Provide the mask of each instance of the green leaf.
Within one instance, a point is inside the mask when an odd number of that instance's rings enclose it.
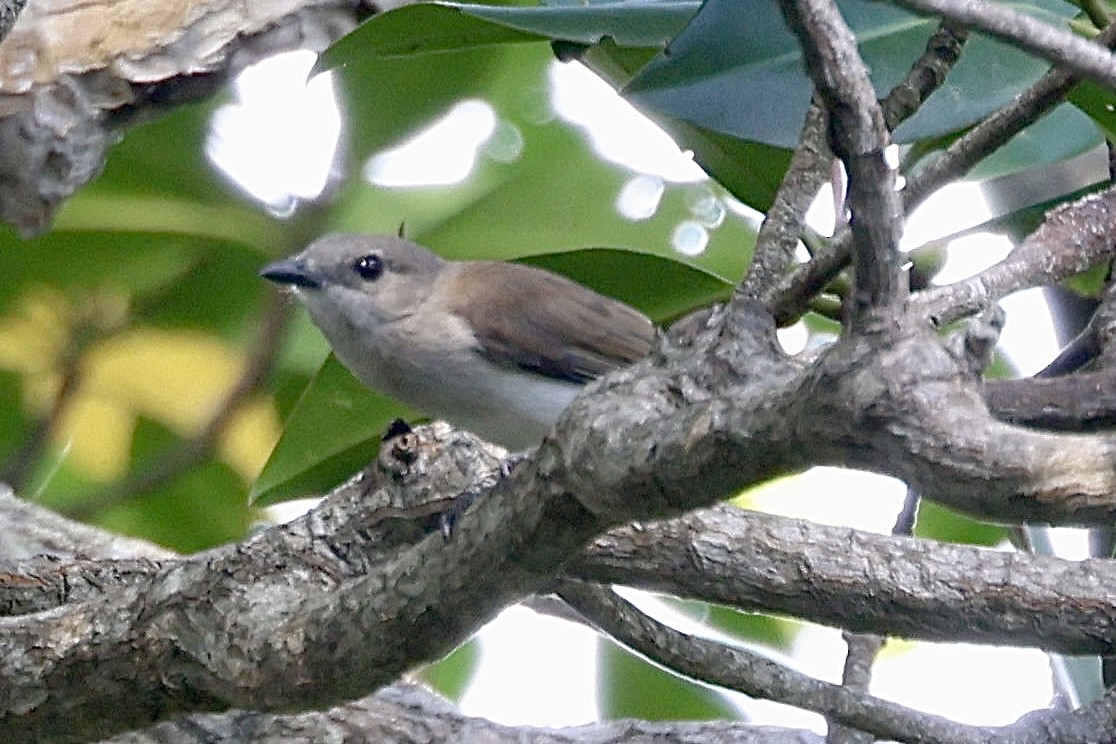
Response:
[[[456,649],[448,656],[419,670],[418,674],[424,681],[450,700],[460,700],[480,665],[481,653],[478,641],[472,639]]]
[[[657,721],[674,720],[738,719],[739,714],[728,700],[714,688],[696,683],[652,664],[604,638],[598,640],[598,702],[601,718],[608,719],[632,718]]]
[[[526,7],[516,7],[455,3],[422,3],[405,6],[374,16],[325,52],[316,69],[320,71],[339,67],[357,57],[384,58],[460,50],[492,45],[552,40],[592,44],[607,38],[623,46],[660,48],[681,29],[701,5],[695,0],[669,1],[649,3],[614,2]]]
[[[1089,116],[1102,130],[1110,140],[1116,141],[1116,95],[1110,90],[1090,81],[1079,83],[1067,96],[1067,100]]]
[[[25,443],[27,434],[31,431],[32,423],[24,409],[22,376],[7,370],[0,370],[0,473],[5,472],[10,465],[10,458]]]
[[[1103,144],[1104,137],[1092,119],[1080,110],[1067,103],[1062,103],[1047,115],[1017,134],[1004,146],[981,161],[965,178],[972,180],[984,180],[1002,177],[1034,168],[1063,161],[1082,154]]]
[[[71,232],[55,231],[29,241],[23,241],[7,233],[0,235],[0,311],[31,286],[50,286],[68,292],[88,292],[107,289],[128,295],[159,289],[182,274],[194,260],[200,241],[181,236],[170,237],[145,234],[124,234],[108,231]]]
[[[935,503],[923,500],[920,504],[916,525],[914,532],[915,536],[942,541],[987,546],[995,546],[1006,540],[1009,535],[1005,527],[976,521]]]
[[[740,139],[675,120],[657,116],[658,123],[680,143],[694,152],[695,161],[737,199],[760,212],[766,212],[771,206],[791,160],[792,150]]]
[[[353,123],[347,136],[356,171],[366,159],[384,148],[397,144],[446,111],[456,102],[464,99],[487,97],[494,86],[500,86],[509,76],[516,80],[522,74],[515,66],[523,62],[523,55],[539,54],[536,44],[516,47],[476,48],[450,54],[387,58],[366,57],[349,45],[336,52],[329,50],[340,65],[333,72],[348,121]]]
[[[286,421],[281,437],[249,494],[249,501],[262,505],[325,492],[356,472],[374,457],[382,435],[395,418],[410,418],[409,410],[389,398],[374,394],[366,388],[331,354],[322,365]]]
[[[671,606],[693,619],[747,642],[763,644],[772,648],[787,649],[793,641],[799,625],[795,622],[767,615],[742,611],[730,607],[693,600],[684,600],[664,595],[661,599]]]
[[[147,292],[135,301],[135,313],[146,323],[168,328],[189,327],[213,331],[232,338],[248,329],[248,324],[258,321],[258,310],[265,295],[271,291],[257,275],[261,261],[257,252],[241,244],[207,241],[198,241],[189,247],[190,261],[167,282]],[[148,255],[174,248],[178,241],[161,237],[150,241]]]
[[[630,250],[596,248],[538,255],[523,258],[522,262],[538,266],[564,275],[597,291],[635,306],[657,322],[667,321],[694,309],[728,299],[734,286],[731,282],[676,260]]]
[[[679,259],[719,276],[734,279],[742,274],[754,242],[754,227],[727,203],[725,192],[712,183],[673,183],[648,177],[663,189],[650,217],[639,219],[624,217],[615,206],[623,191],[637,176],[625,168],[599,160],[581,132],[553,116],[546,101],[524,97],[523,91],[546,90],[551,60],[548,49],[537,44],[512,48],[499,60],[484,68],[487,88],[481,93],[499,117],[498,126],[514,131],[522,145],[518,157],[503,159],[487,157],[483,147],[471,178],[451,187],[382,188],[363,181],[351,183],[342,195],[335,227],[372,232],[394,232],[402,221],[408,235],[452,258],[511,259],[596,245],[624,248]],[[381,82],[375,65],[345,69],[346,91],[357,108],[373,107]],[[709,237],[709,244],[699,256],[684,257],[674,249],[676,230],[691,228]],[[416,93],[445,96],[447,108],[457,97],[433,85]],[[474,53],[436,56],[431,60],[458,58],[467,64]],[[369,144],[364,132],[356,132],[361,149]],[[376,152],[357,149],[361,158]],[[428,85],[424,74],[414,85]]]
[[[763,644],[773,648],[788,650],[795,639],[799,625],[789,620],[756,613],[745,612],[728,607],[711,604],[707,618],[708,623],[719,630],[749,642]]]
[[[774,3],[753,4],[743,13],[738,2],[709,0],[681,33],[631,81],[626,90],[638,106],[727,135],[792,148],[797,137],[813,87],[804,73],[799,47]],[[968,126],[1007,102],[1046,71],[1047,64],[1005,44],[977,34],[968,43],[946,86],[931,96],[919,112],[895,131],[895,141],[906,142],[946,133]],[[903,79],[938,22],[867,0],[843,0],[839,5],[847,22],[857,35],[859,49],[871,71],[877,92],[882,96]],[[1059,26],[1077,11],[1059,0],[1033,0],[1010,5]]]

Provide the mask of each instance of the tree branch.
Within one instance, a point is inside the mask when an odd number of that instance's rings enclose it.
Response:
[[[570,577],[601,584],[618,584],[755,611],[786,615],[851,630],[925,640],[1032,646],[1068,654],[1111,653],[1116,647],[1116,603],[1105,588],[1116,582],[1116,565],[1109,561],[1079,562],[905,537],[887,536],[747,511],[719,505],[678,519],[615,529],[593,542],[581,558],[565,570]]]
[[[112,738],[106,744],[182,744],[192,742],[241,744],[247,741],[264,741],[274,744],[300,744],[308,740],[323,741],[360,731],[364,740],[389,740],[394,742],[469,741],[479,738],[496,743],[522,741],[523,730],[461,715],[454,707],[421,687],[398,682],[371,696],[326,711],[287,715],[232,710],[221,714],[197,714]],[[18,592],[31,582],[33,591],[52,596],[55,601],[44,603],[43,608],[89,599],[147,579],[176,560],[164,550],[74,522],[0,491],[0,561],[44,552],[52,554],[21,563],[27,570],[13,576],[14,581],[0,588],[0,608],[4,607],[13,589]],[[617,721],[557,730],[531,729],[531,740],[540,744],[641,743],[665,738],[689,744],[714,744],[726,740],[748,744],[821,744],[821,738],[809,732],[735,722],[657,724],[635,721]],[[164,557],[160,561],[129,557],[133,548],[138,556],[152,553]],[[69,561],[64,558],[78,554],[85,559]]]
[[[987,744],[989,730],[952,722],[939,716],[924,713],[838,685],[814,679],[775,662],[758,653],[685,634],[650,618],[610,590],[597,586],[565,582],[558,589],[559,595],[598,629],[639,653],[689,677],[742,692],[756,698],[774,700],[823,714],[846,725],[888,738],[932,744]]]
[[[802,221],[817,192],[828,177],[832,154],[825,142],[825,114],[817,103],[811,103],[798,143],[778,190],[758,232],[753,256],[744,278],[736,291],[744,297],[759,298],[774,285],[782,274],[792,266],[802,230]]]
[[[1116,451],[1108,437],[1040,434],[995,422],[985,409],[967,362],[952,355],[921,318],[896,317],[894,334],[848,335],[811,360],[787,358],[779,349],[771,320],[754,304],[734,303],[665,336],[651,358],[592,383],[567,409],[550,438],[506,477],[499,477],[501,452],[443,425],[423,428],[406,453],[389,446],[373,470],[356,479],[303,519],[174,564],[109,594],[34,615],[0,620],[0,731],[11,743],[84,740],[146,725],[177,713],[242,707],[275,711],[327,707],[368,694],[417,664],[439,658],[505,606],[547,587],[595,535],[628,520],[671,516],[724,499],[743,488],[818,462],[866,467],[899,475],[931,497],[979,512],[1049,520],[1112,520]],[[1066,629],[1068,580],[1062,573],[1058,586],[1059,628],[1041,630],[1053,645],[1091,651],[1111,643],[1098,618]],[[417,518],[416,505],[451,503],[463,496],[478,497],[447,540],[438,532],[436,517]],[[875,616],[862,600],[840,625],[865,630],[904,627],[902,618]],[[1004,637],[976,623],[952,636]],[[40,651],[43,638],[69,639],[45,661]],[[1037,609],[1007,635],[1034,633]],[[802,616],[820,613],[815,592],[782,602],[810,600]],[[801,533],[783,542],[802,544]],[[995,553],[981,559],[995,566]]]
[[[1000,148],[1021,131],[1039,119],[1064,100],[1069,91],[1080,82],[1081,78],[1063,69],[1052,69],[1031,87],[1011,102],[982,121],[950,145],[942,154],[908,177],[908,181],[901,193],[905,212],[910,213],[928,197],[951,180],[961,177],[979,162]],[[826,252],[787,275],[770,295],[778,301],[767,302],[780,326],[793,322],[805,311],[811,299],[834,279],[849,261],[850,236],[846,231],[834,237]],[[1108,25],[1097,38],[1096,43],[1110,47],[1116,43],[1116,25]]]
[[[861,327],[872,317],[891,317],[906,297],[904,278],[901,273],[898,246],[901,227],[901,205],[895,190],[895,173],[884,155],[890,142],[882,111],[876,99],[867,68],[857,53],[856,39],[833,4],[816,0],[781,0],[780,4],[789,26],[799,39],[809,73],[828,113],[830,148],[843,161],[848,177],[848,198],[854,274],[854,289],[847,317],[851,328]]]
[[[1060,206],[1049,213],[1041,226],[1030,235],[1002,261],[969,279],[925,291],[913,298],[911,303],[916,312],[925,313],[943,325],[980,310],[1007,295],[1024,288],[1055,283],[1113,258],[1116,247],[1111,236],[1116,233],[1116,186],[1103,191],[1088,195],[1072,203]]]
[[[1064,29],[1053,27],[1003,5],[975,0],[894,0],[895,4],[919,13],[940,16],[955,24],[985,32],[1083,77],[1091,79],[1109,88],[1116,88],[1116,58],[1105,49]]]

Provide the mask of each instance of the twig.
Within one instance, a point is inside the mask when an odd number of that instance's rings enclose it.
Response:
[[[1110,236],[1116,233],[1116,186],[1090,195],[1051,211],[1042,225],[1031,234],[1002,261],[969,279],[923,292],[912,300],[912,307],[941,323],[948,323],[980,310],[1010,293],[1027,287],[1050,284],[1075,275],[1116,256],[1116,248]]]
[[[752,697],[778,701],[823,714],[843,723],[885,738],[926,743],[985,744],[990,738],[987,729],[952,722],[938,716],[924,713],[844,687],[815,679],[779,664],[758,653],[685,634],[650,618],[610,590],[595,585],[566,581],[559,586],[558,595],[601,631],[639,653],[687,677],[739,691]]]
[[[916,112],[931,94],[940,88],[950,71],[959,59],[968,37],[968,31],[943,21],[927,41],[924,52],[912,67],[904,80],[893,88],[881,102],[886,126],[892,131]]]
[[[1091,79],[1109,88],[1116,88],[1116,58],[1105,49],[1066,30],[1051,26],[1001,4],[985,2],[981,0],[894,0],[895,4],[919,13],[938,15],[956,24],[983,31],[1083,77]]]
[[[869,689],[874,661],[884,644],[884,638],[878,634],[850,632],[846,630],[841,634],[847,646],[847,652],[842,674],[842,685],[857,692],[867,693]],[[892,530],[893,535],[911,536],[914,528],[920,497],[916,489],[908,488],[902,506]],[[850,729],[835,721],[831,721],[827,738],[827,744],[860,744],[873,741],[873,737],[863,732]]]
[[[1056,68],[1049,71],[1016,99],[992,114],[948,147],[942,154],[909,178],[902,194],[908,211],[919,205],[932,193],[948,182],[965,174],[981,160],[1005,144],[1018,133],[1038,120],[1063,101],[1066,95],[1081,81],[1081,77],[1065,69]],[[1096,44],[1112,47],[1116,42],[1116,25],[1109,25],[1095,39]]]
[[[46,413],[34,422],[23,443],[10,457],[4,467],[0,479],[17,492],[23,492],[32,469],[39,460],[43,453],[52,433],[68,407],[79,387],[82,357],[73,343],[63,356],[59,386]]]
[[[743,297],[758,298],[771,288],[793,263],[796,249],[802,233],[804,216],[818,190],[827,178],[832,155],[825,141],[825,116],[818,104],[814,101],[808,110],[805,123],[792,159],[757,235],[755,251],[747,272],[736,292]]]
[[[1080,77],[1060,69],[1053,69],[1017,98],[985,119],[951,145],[938,157],[911,176],[901,194],[906,214],[910,213],[934,192],[949,182],[962,176],[983,159],[1004,145],[1014,136],[1052,110],[1080,81]],[[825,252],[785,277],[771,296],[776,299],[768,303],[780,327],[792,323],[805,311],[811,298],[823,289],[848,263],[850,243],[848,232],[834,238]],[[1110,47],[1116,44],[1116,25],[1109,25],[1096,37],[1096,43]]]

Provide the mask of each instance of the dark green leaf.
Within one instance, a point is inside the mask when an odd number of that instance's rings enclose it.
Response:
[[[799,49],[774,3],[753,4],[743,13],[738,2],[709,0],[684,30],[633,79],[626,90],[638,106],[724,134],[783,147],[794,146],[813,89],[804,72]],[[946,86],[934,94],[914,117],[895,131],[896,141],[907,142],[964,128],[1009,101],[1046,71],[1048,64],[988,37],[977,35],[969,41]],[[843,0],[839,5],[847,22],[857,35],[861,53],[871,71],[878,94],[883,95],[904,78],[938,21],[867,0]],[[1034,0],[1010,4],[1059,26],[1077,10],[1058,0]]]
[[[355,473],[375,455],[380,438],[393,419],[410,417],[409,411],[391,399],[371,393],[331,354],[324,362],[286,421],[281,438],[250,492],[249,500],[262,505],[324,492]]]
[[[339,67],[358,57],[373,59],[461,50],[491,45],[548,40],[560,40],[590,44],[606,39],[627,47],[661,47],[681,29],[701,4],[695,0],[683,0],[648,3],[618,2],[522,7],[451,3],[425,3],[409,5],[374,16],[328,50],[318,63],[318,71]]]
[[[675,260],[629,250],[609,249],[587,249],[526,257],[523,261],[564,275],[607,295],[635,306],[656,321],[663,322],[697,308],[728,299],[734,285],[730,282]]]
[[[1105,133],[1110,140],[1116,141],[1116,95],[1110,90],[1090,81],[1086,81],[1079,84],[1071,91],[1067,98],[1070,102],[1088,115]]]
[[[157,290],[149,293],[136,303],[136,312],[145,322],[165,327],[190,327],[215,331],[224,335],[232,335],[245,330],[246,323],[256,321],[258,309],[265,294],[271,290],[257,275],[261,263],[259,254],[245,246],[233,244],[204,244],[195,248],[192,262],[181,274]],[[151,255],[163,249],[163,241],[155,241],[150,248]]]
[[[970,179],[981,180],[998,178],[1046,165],[1060,162],[1082,154],[1102,144],[1104,139],[1094,121],[1072,105],[1065,103],[1057,107],[1047,115],[1015,136],[1004,146],[984,159],[966,176]]]

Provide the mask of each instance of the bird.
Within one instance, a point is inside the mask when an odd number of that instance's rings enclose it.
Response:
[[[399,236],[337,233],[319,238],[294,256],[268,264],[259,272],[262,277],[290,288],[329,342],[337,358],[367,387],[391,397],[432,418],[441,419],[516,452],[538,445],[586,382],[643,358],[650,352],[655,336],[655,325],[638,310],[548,270],[502,261],[457,261],[444,259],[426,247]]]

